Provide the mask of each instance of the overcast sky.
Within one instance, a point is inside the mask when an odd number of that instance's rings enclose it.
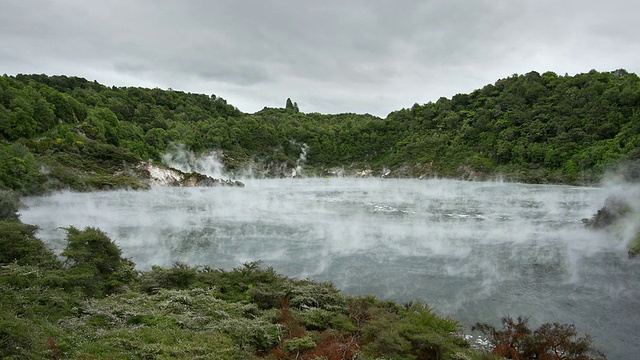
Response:
[[[516,73],[553,71],[561,75],[587,72],[592,69],[610,71],[622,68],[635,73],[640,72],[640,29],[638,25],[640,1],[634,0],[424,0],[311,1],[299,0],[230,0],[226,1],[166,0],[0,0],[0,74],[37,73],[79,76],[107,85],[152,87],[218,95],[245,112],[254,112],[266,107],[284,107],[287,97],[297,102],[302,112],[340,113],[345,112],[369,113],[383,117],[392,111],[474,90]]]

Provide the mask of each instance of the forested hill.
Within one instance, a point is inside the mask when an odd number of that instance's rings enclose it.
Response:
[[[250,167],[260,176],[284,176],[300,165],[306,174],[321,176],[343,169],[347,174],[368,169],[370,174],[403,177],[443,176],[461,178],[491,178],[501,175],[508,179],[527,182],[586,183],[596,181],[611,165],[640,158],[640,78],[623,70],[594,72],[569,76],[532,72],[503,79],[473,92],[393,112],[383,119],[370,115],[304,113],[288,98],[284,108],[266,108],[254,114],[245,114],[215,95],[192,94],[179,91],[128,87],[109,87],[77,77],[36,75],[0,76],[0,187],[26,194],[67,187],[79,190],[142,186],[130,167],[144,159],[160,162],[169,145],[180,143],[197,155],[214,150],[221,152],[227,173],[232,177]]]

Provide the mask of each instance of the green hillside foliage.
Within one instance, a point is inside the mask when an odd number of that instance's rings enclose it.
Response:
[[[409,123],[412,135],[410,143],[399,151],[399,158],[405,159],[409,156],[442,165],[438,158],[445,159],[450,163],[451,169],[442,168],[448,174],[457,166],[468,165],[475,171],[521,174],[522,179],[532,182],[541,181],[568,182],[593,181],[610,166],[632,155],[640,145],[640,81],[637,75],[618,70],[610,73],[591,72],[570,77],[547,72],[541,75],[535,72],[500,80],[470,94],[459,94],[450,99],[441,99],[434,103],[419,105],[390,114],[388,118]]]
[[[171,268],[154,267],[147,271],[133,271],[134,263],[122,257],[120,249],[101,230],[68,228],[67,245],[59,260],[34,235],[35,227],[15,221],[0,221],[0,249],[8,249],[11,244],[20,246],[0,255],[0,359],[116,359],[333,359],[410,359],[427,358],[450,359],[485,359],[489,356],[471,348],[467,341],[454,333],[461,329],[456,321],[439,316],[425,304],[398,305],[371,297],[349,297],[338,292],[332,284],[290,279],[256,263],[248,263],[231,271],[178,264]]]
[[[290,98],[279,108],[266,108],[253,114],[245,114],[215,95],[192,94],[179,91],[128,87],[109,87],[77,77],[36,75],[1,76],[0,84],[0,188],[30,194],[66,187],[78,190],[145,186],[126,167],[142,160],[159,162],[170,144],[181,144],[196,155],[215,150],[221,153],[225,168],[230,175],[241,174],[249,167],[266,176],[285,176],[288,170],[303,165],[307,174],[322,176],[337,168],[349,170],[367,169],[376,175],[384,173],[397,177],[437,176],[480,179],[500,176],[517,181],[583,184],[595,182],[609,167],[629,158],[637,158],[640,150],[640,78],[623,70],[600,72],[594,71],[573,76],[560,76],[551,72],[514,75],[467,94],[461,94],[390,113],[385,119],[366,114],[335,114],[304,113]],[[306,156],[302,164],[299,159],[304,150]]]

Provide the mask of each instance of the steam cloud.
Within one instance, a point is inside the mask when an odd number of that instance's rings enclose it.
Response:
[[[162,160],[166,165],[185,172],[197,172],[215,178],[222,178],[226,177],[224,170],[224,166],[222,161],[223,155],[221,151],[210,151],[204,154],[196,155],[193,151],[189,150],[182,144],[176,143],[170,145],[166,152],[162,157]]]
[[[609,172],[603,181],[603,187],[607,192],[607,200],[617,199],[630,208],[630,213],[622,218],[612,231],[614,236],[621,239],[627,247],[640,231],[640,161],[631,161],[620,164],[617,168]]]
[[[640,337],[640,314],[636,311],[640,297],[640,277],[634,263],[627,260],[625,236],[612,236],[605,232],[585,229],[580,219],[591,217],[612,193],[621,191],[629,196],[637,196],[637,189],[620,184],[599,188],[514,184],[498,182],[464,182],[447,180],[334,179],[245,180],[246,188],[157,188],[143,192],[118,191],[83,194],[65,192],[50,196],[24,199],[29,207],[22,212],[22,220],[42,228],[40,236],[58,250],[62,249],[65,234],[59,227],[97,226],[107,233],[140,268],[147,269],[152,265],[170,266],[176,261],[229,269],[248,261],[263,260],[265,264],[288,276],[334,282],[338,288],[352,294],[373,294],[398,301],[407,301],[419,298],[427,301],[439,311],[470,323],[477,321],[492,322],[505,314],[530,316],[532,324],[554,321],[573,323],[599,340],[607,351],[639,352],[640,345],[620,344],[620,340],[632,336]],[[217,158],[193,161],[187,151],[183,157],[173,157],[174,165],[191,164],[186,170],[205,169]]]
[[[186,172],[197,172],[215,178],[226,178],[239,176],[242,179],[249,179],[256,178],[256,173],[254,168],[255,164],[250,165],[239,174],[234,174],[234,176],[225,172],[224,162],[223,164],[224,155],[222,151],[218,150],[212,150],[202,154],[197,154],[186,148],[185,144],[177,143],[172,143],[167,149],[162,158],[162,162],[168,166]],[[291,169],[291,177],[298,177],[304,175],[304,167],[309,147],[306,143],[299,144],[292,140],[291,144],[300,147],[300,155],[296,162],[295,168]],[[285,163],[282,167],[286,167]]]

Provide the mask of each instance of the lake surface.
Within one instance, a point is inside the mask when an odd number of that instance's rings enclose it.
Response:
[[[229,269],[257,260],[290,277],[330,281],[346,294],[374,294],[381,298],[402,302],[421,298],[443,315],[450,315],[468,326],[478,321],[498,324],[501,315],[528,316],[533,327],[548,322],[574,323],[580,331],[592,335],[598,348],[604,350],[610,359],[632,359],[640,355],[640,261],[627,259],[624,238],[584,229],[580,219],[592,216],[603,204],[608,193],[607,189],[487,182],[465,182],[448,180],[332,179],[247,180],[245,188],[155,188],[149,191],[123,191],[88,193],[64,192],[50,196],[23,199],[28,207],[21,212],[23,221],[40,226],[39,236],[59,252],[64,246],[65,226],[96,226],[106,232],[142,270],[154,265],[171,266],[176,261]]]

